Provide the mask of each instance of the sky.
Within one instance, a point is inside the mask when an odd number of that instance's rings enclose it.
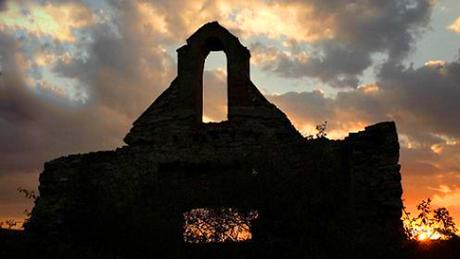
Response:
[[[405,205],[411,210],[423,199],[431,197],[435,206],[446,206],[460,226],[460,2],[456,0],[197,0],[137,0],[132,1],[114,0],[0,0],[0,219],[23,218],[25,209],[31,209],[32,203],[15,190],[19,187],[36,190],[43,162],[68,154],[112,149],[124,145],[122,140],[134,121],[170,83],[176,75],[176,49],[185,44],[185,39],[206,22],[217,21],[234,33],[251,52],[251,79],[265,96],[285,112],[299,131],[306,135],[313,134],[317,124],[328,121],[326,132],[331,139],[343,139],[348,133],[363,130],[366,125],[392,120],[397,123],[401,152],[403,195]],[[204,76],[205,120],[220,120],[226,117],[226,54],[215,52],[207,58]]]

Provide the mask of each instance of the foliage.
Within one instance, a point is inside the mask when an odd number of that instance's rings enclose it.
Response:
[[[34,190],[28,190],[22,187],[18,187],[17,190],[18,192],[23,194],[25,197],[27,199],[35,201],[38,197]],[[26,216],[25,223],[29,221],[31,216],[31,210],[30,212],[27,208],[26,210],[25,208],[24,213]]]
[[[407,238],[422,241],[435,239],[450,239],[456,236],[457,229],[456,228],[453,219],[446,208],[438,208],[433,210],[431,206],[431,200],[429,197],[427,200],[423,200],[417,206],[418,215],[414,217],[407,211],[405,207],[403,209],[403,215],[402,219],[404,224],[404,231]]]
[[[0,222],[0,229],[10,229],[8,230],[12,229],[18,225],[18,222],[16,220],[12,219],[7,219],[9,220],[1,221]]]
[[[14,228],[21,227],[23,227],[22,226],[24,222],[15,220],[16,219],[9,219],[4,221],[0,221],[0,229],[8,229],[10,230]],[[25,197],[27,199],[35,201],[38,197],[38,196],[35,191],[32,190],[28,190],[22,187],[18,187],[17,190],[18,192],[23,194]],[[25,221],[26,222],[28,221],[31,215],[31,213],[28,209],[24,209],[24,213],[27,217]]]
[[[326,138],[327,136],[326,130],[327,126],[327,121],[324,121],[323,123],[316,125],[315,130],[316,128],[316,132],[317,131],[315,135],[309,135],[305,138],[309,140],[317,138],[316,139]]]
[[[22,187],[18,187],[17,190],[19,193],[23,193],[24,195],[27,199],[31,199],[35,201],[36,200],[38,196],[36,195],[35,191],[31,190],[28,190]]]
[[[194,209],[188,212],[184,213],[184,218],[185,222],[184,229],[184,241],[191,243],[208,243],[234,241],[241,241],[251,239],[251,235],[250,231],[251,221],[255,220],[258,216],[257,211],[251,211],[247,213],[243,213],[231,208],[213,209],[207,209],[201,208],[199,209]]]

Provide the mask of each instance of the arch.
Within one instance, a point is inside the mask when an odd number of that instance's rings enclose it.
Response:
[[[204,25],[187,40],[187,44],[177,49],[178,59],[178,74],[171,84],[133,124],[132,128],[124,140],[127,144],[132,145],[144,143],[167,143],[171,139],[181,141],[186,141],[193,135],[195,139],[202,139],[198,136],[214,126],[211,125],[204,126],[202,121],[203,109],[203,74],[205,59],[211,51],[223,51],[227,57],[227,123],[220,125],[233,130],[232,136],[239,134],[241,129],[250,125],[258,125],[261,135],[269,139],[285,136],[289,139],[299,139],[301,136],[287,118],[285,114],[267,100],[250,80],[250,51],[242,45],[236,37],[216,22],[212,22]]]
[[[228,118],[230,121],[235,109],[240,106],[248,106],[250,102],[248,96],[248,92],[247,87],[250,81],[249,69],[250,61],[250,55],[249,50],[240,43],[237,37],[233,36],[230,32],[221,26],[215,21],[204,26],[187,39],[187,44],[177,50],[178,54],[178,78],[183,81],[183,85],[187,85],[187,89],[183,89],[191,99],[189,104],[193,107],[194,113],[195,121],[201,123],[203,112],[203,76],[205,60],[211,51],[223,51],[227,57],[227,98]]]

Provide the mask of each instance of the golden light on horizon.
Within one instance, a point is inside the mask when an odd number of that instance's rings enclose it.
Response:
[[[445,208],[432,209],[431,204],[431,199],[427,199],[418,204],[417,207],[418,214],[415,216],[411,216],[411,213],[403,209],[403,215],[401,218],[406,238],[410,240],[414,240],[422,242],[433,240],[447,240],[452,238],[458,234],[458,230],[455,226],[453,219],[450,215],[449,211]]]
[[[447,236],[443,235],[433,228],[433,227],[426,226],[422,227],[414,228],[413,232],[416,240],[420,241],[437,240],[447,240],[448,238]]]
[[[24,222],[25,224],[27,220],[26,217],[13,217],[11,218],[0,218],[0,229],[4,229],[17,230],[21,231],[24,230]]]

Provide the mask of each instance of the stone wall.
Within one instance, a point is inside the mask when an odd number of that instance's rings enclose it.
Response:
[[[392,121],[369,126],[362,132],[350,134],[344,141],[334,141],[323,138],[311,140],[303,138],[280,110],[266,100],[249,79],[249,53],[233,35],[215,22],[205,25],[187,40],[187,45],[179,49],[179,74],[170,87],[138,119],[125,139],[127,145],[117,150],[67,156],[46,163],[40,178],[40,196],[32,212],[31,220],[26,226],[27,231],[43,235],[54,235],[70,242],[86,243],[109,249],[121,249],[120,253],[138,251],[140,256],[162,258],[185,258],[189,248],[183,241],[183,213],[195,208],[234,208],[245,211],[258,210],[259,216],[252,226],[253,239],[244,245],[247,258],[267,258],[276,254],[280,258],[300,258],[304,256],[326,256],[334,253],[353,254],[366,248],[372,250],[395,247],[402,237],[400,216],[402,207],[399,165],[399,148],[396,127]],[[225,50],[229,61],[229,120],[221,123],[201,123],[202,85],[195,73],[201,73],[204,60],[208,53],[216,50]]]

